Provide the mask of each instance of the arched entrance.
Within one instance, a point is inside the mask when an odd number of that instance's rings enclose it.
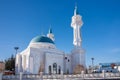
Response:
[[[56,74],[57,74],[57,64],[55,63],[53,63],[53,73]]]

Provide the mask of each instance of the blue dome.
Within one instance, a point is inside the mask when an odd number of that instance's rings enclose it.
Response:
[[[37,42],[41,42],[50,43],[54,44],[54,42],[49,38],[45,36],[38,36],[34,38],[31,40],[32,43]]]

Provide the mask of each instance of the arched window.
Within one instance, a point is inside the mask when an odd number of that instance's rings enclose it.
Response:
[[[59,66],[58,73],[59,74],[61,74],[61,66]]]
[[[49,74],[51,74],[51,66],[49,66]]]
[[[53,73],[57,74],[57,64],[55,62],[53,65]]]

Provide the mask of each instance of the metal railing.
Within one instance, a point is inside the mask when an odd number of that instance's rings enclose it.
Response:
[[[92,74],[73,74],[67,75],[59,74],[49,75],[45,75],[31,74],[27,74],[13,75],[3,75],[2,78],[4,80],[18,80],[31,79],[35,79],[33,80],[38,79],[114,79],[119,78],[120,80],[120,73],[94,73]]]

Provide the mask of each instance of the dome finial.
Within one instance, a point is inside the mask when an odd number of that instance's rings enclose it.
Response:
[[[47,35],[47,37],[48,37],[54,41],[55,39],[54,38],[54,34],[52,33],[52,29],[50,25],[49,31]]]
[[[52,33],[52,29],[50,24],[49,33]]]

